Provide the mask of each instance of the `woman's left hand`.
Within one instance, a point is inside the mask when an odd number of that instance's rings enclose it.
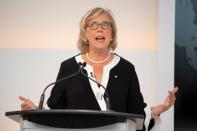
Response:
[[[166,111],[175,103],[176,97],[176,95],[175,97],[177,90],[178,92],[178,87],[174,87],[176,88],[173,88],[173,90],[169,91],[169,93],[167,97],[165,99],[163,103],[163,104],[156,106],[152,107],[151,109],[152,113],[151,111],[152,117],[158,116],[162,113]]]
[[[163,105],[163,112],[167,110],[175,103],[176,97],[175,95],[178,90],[178,87],[176,87],[171,91],[169,91],[169,93],[167,97],[166,97],[164,102]],[[162,113],[162,112],[161,111],[161,113]]]

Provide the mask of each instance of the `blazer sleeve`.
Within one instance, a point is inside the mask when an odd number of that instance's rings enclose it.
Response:
[[[133,65],[129,72],[129,85],[131,85],[127,88],[129,88],[128,91],[128,112],[133,113],[146,115],[145,114],[144,108],[146,107],[146,103],[144,103],[144,100],[142,95],[140,91],[139,81],[138,80],[136,72],[134,67]]]
[[[47,102],[49,108],[52,109],[64,109],[66,106],[66,100],[65,91],[65,87],[67,80],[65,80],[56,84],[55,85],[52,89],[51,94]],[[59,73],[58,73],[56,81],[63,78],[63,77],[67,76],[68,72],[68,70],[65,64],[61,63],[60,70],[59,68]]]
[[[146,120],[146,115],[144,110],[147,105],[144,101],[144,99],[141,93],[138,79],[134,66],[130,69],[130,78],[129,76],[131,83],[130,81],[129,92],[128,97],[129,95],[128,103],[128,112],[140,114],[143,114],[145,117]],[[147,128],[146,126],[145,128],[145,124],[142,131],[145,131],[146,129],[146,128],[149,130],[147,131],[151,130],[154,125],[155,124],[154,119],[151,119],[149,124]]]
[[[130,84],[128,91],[128,112],[130,113],[141,114],[145,116],[146,117],[144,109],[146,107],[146,103],[144,103],[144,101],[143,97],[141,93],[138,79],[134,66],[132,65],[129,72],[129,78],[128,76],[129,82],[129,86]],[[145,131],[145,124],[143,127],[143,130],[139,130],[141,131]]]

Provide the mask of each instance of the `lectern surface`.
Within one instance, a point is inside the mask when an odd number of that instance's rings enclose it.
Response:
[[[132,120],[137,123],[137,127],[141,127],[143,126],[143,122],[144,116],[142,115],[123,113],[116,112],[110,111],[103,111],[85,110],[30,110],[26,111],[18,111],[6,112],[6,116],[18,122],[20,122],[21,118],[38,124],[61,128],[73,128],[77,129],[84,128],[89,128],[103,126],[120,122],[124,122],[128,119]]]

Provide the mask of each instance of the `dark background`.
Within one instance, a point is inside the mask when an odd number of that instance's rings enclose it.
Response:
[[[175,34],[175,85],[180,86],[179,90],[177,94],[177,99],[175,105],[175,131],[197,131],[197,76],[197,23],[197,0],[176,0]]]

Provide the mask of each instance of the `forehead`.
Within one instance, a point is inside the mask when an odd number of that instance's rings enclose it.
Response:
[[[98,22],[106,21],[110,21],[110,18],[107,14],[103,13],[104,14],[100,14],[91,18],[88,22],[88,23],[95,22],[95,21]]]

